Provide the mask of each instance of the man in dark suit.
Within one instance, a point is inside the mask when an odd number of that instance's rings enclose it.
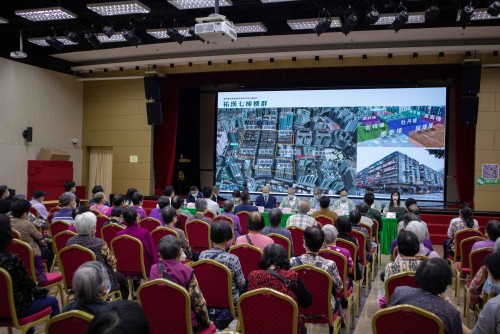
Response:
[[[220,194],[220,190],[219,186],[215,185],[214,185],[212,189],[212,195],[210,199],[215,202],[220,203],[226,201],[227,199],[219,195]]]
[[[191,203],[191,202],[195,203],[197,198],[203,198],[203,194],[200,192],[198,190],[197,186],[193,185],[190,188],[190,192],[187,197],[187,203]]]
[[[256,197],[255,206],[262,206],[267,209],[271,209],[276,208],[276,197],[272,195],[269,194],[269,190],[270,191],[268,186],[264,186],[262,189],[262,194]]]
[[[239,205],[234,208],[234,212],[232,213],[236,214],[239,212],[245,211],[249,212],[258,211],[258,208],[255,206],[249,203],[250,199],[250,195],[248,191],[246,190],[242,192],[242,204]]]
[[[378,221],[379,225],[379,233],[381,232],[383,228],[381,215],[380,211],[371,208],[371,206],[374,202],[375,198],[373,192],[366,192],[364,196],[364,201],[369,207],[368,211],[366,215],[368,217],[372,219],[376,219]]]

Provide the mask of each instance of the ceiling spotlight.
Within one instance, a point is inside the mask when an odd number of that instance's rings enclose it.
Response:
[[[253,63],[253,59],[248,59],[248,63],[251,64]]]
[[[122,33],[124,38],[132,45],[136,47],[143,42],[142,41],[142,40],[134,34],[134,32],[130,30],[124,29],[123,28]]]
[[[93,70],[89,70],[89,75],[92,75],[93,74]]]
[[[99,49],[101,47],[101,43],[95,34],[91,33],[87,33],[86,32],[85,37],[89,44],[91,44],[95,49]]]
[[[363,54],[362,57],[363,60],[367,60],[367,55],[365,54]]]
[[[104,73],[107,73],[108,71],[108,69],[106,68],[104,68]]]
[[[439,52],[438,56],[440,57],[438,58],[444,58],[445,55],[444,52]]]
[[[343,61],[344,57],[343,55],[339,55],[338,57],[339,61]]]
[[[401,29],[406,22],[408,22],[409,16],[409,15],[406,9],[402,9],[396,16],[391,26],[394,31],[397,32]]]
[[[499,51],[493,51],[493,55],[494,57],[498,57],[499,53]]]
[[[119,71],[122,72],[123,72],[124,68],[123,67],[119,67]]]
[[[319,61],[320,59],[320,57],[319,56],[315,56],[315,61]]]
[[[296,62],[297,61],[297,57],[293,56],[295,57],[292,57],[292,62]]]
[[[109,26],[105,26],[104,28],[103,26],[103,31],[104,35],[108,37],[109,38],[111,38],[115,33],[115,29],[114,31],[113,27]]]
[[[342,25],[341,31],[346,35],[348,34],[356,27],[358,18],[357,17],[355,13],[351,13],[344,21]]]
[[[379,13],[375,7],[374,6],[370,12],[366,14],[366,19],[367,23],[372,25],[376,23],[379,19]]]
[[[212,61],[208,61],[208,66],[212,66]]]
[[[393,58],[393,54],[392,53],[388,53],[387,57],[388,55],[388,59],[392,59]]]
[[[170,64],[170,68],[172,68],[173,69],[175,65],[172,63]]]
[[[463,7],[462,11],[461,11],[459,19],[460,25],[464,29],[471,24],[469,23],[474,15],[474,8],[472,5],[468,5],[468,6]]]
[[[227,60],[227,64],[230,65],[232,64],[232,60],[228,59],[230,60]]]
[[[181,45],[184,40],[185,36],[178,32],[178,30],[172,28],[168,28],[167,31],[168,36]]]
[[[332,22],[332,20],[330,16],[326,17],[324,17],[319,19],[317,24],[313,30],[319,36],[327,30],[330,26]]]
[[[275,59],[274,58],[270,58],[270,63],[274,63]]]
[[[437,5],[433,4],[426,9],[425,14],[425,21],[427,22],[431,22],[436,21],[440,11],[439,12],[439,8]]]
[[[493,17],[495,17],[499,15],[500,13],[500,1],[495,1],[488,7],[487,12],[487,13]]]
[[[51,46],[60,51],[63,49],[64,45],[64,43],[60,41],[54,36],[47,36],[46,38],[45,36],[45,41]]]
[[[66,37],[72,42],[77,44],[78,42],[79,44],[79,37],[77,33],[75,32],[66,32]]]
[[[135,66],[135,70],[137,71],[141,68],[139,66]]]
[[[193,65],[192,61],[191,63],[190,61],[188,64],[189,67],[192,67]]]
[[[418,53],[414,52],[416,53],[413,53],[412,57],[414,58],[412,59],[417,59],[418,57]]]

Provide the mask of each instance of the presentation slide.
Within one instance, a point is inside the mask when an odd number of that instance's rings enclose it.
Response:
[[[315,187],[320,187],[324,193],[333,195],[343,188],[348,189],[350,195],[362,195],[367,187],[372,187],[381,198],[388,198],[391,191],[398,190],[403,196],[436,201],[444,201],[444,174],[446,151],[446,87],[432,88],[416,88],[268,91],[218,92],[217,102],[216,183],[224,191],[247,189],[256,193],[266,185],[274,192],[285,193],[288,187],[293,186],[298,194],[312,194]]]

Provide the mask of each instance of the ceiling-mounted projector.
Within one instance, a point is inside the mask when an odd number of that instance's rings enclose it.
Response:
[[[233,42],[237,39],[237,35],[236,30],[232,22],[227,20],[224,15],[216,14],[212,14],[207,17],[200,18],[196,18],[197,23],[195,26],[195,34],[205,41],[209,43],[220,44],[228,44]]]

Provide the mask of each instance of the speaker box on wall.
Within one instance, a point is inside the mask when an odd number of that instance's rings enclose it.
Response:
[[[468,94],[475,94],[479,93],[480,87],[481,71],[481,67],[482,67],[480,62],[465,62],[461,68],[461,95]]]
[[[459,119],[460,124],[477,124],[478,110],[479,97],[473,96],[461,96],[460,98]]]
[[[33,130],[33,128],[31,127],[29,127],[25,130],[24,130],[22,134],[23,138],[25,138],[27,142],[32,142]]]
[[[161,125],[163,122],[163,117],[162,106],[160,102],[147,102],[146,105],[147,109],[147,113],[148,125]]]
[[[145,97],[147,99],[153,100],[157,100],[161,99],[160,82],[161,77],[155,76],[152,76],[148,77],[144,77]]]

